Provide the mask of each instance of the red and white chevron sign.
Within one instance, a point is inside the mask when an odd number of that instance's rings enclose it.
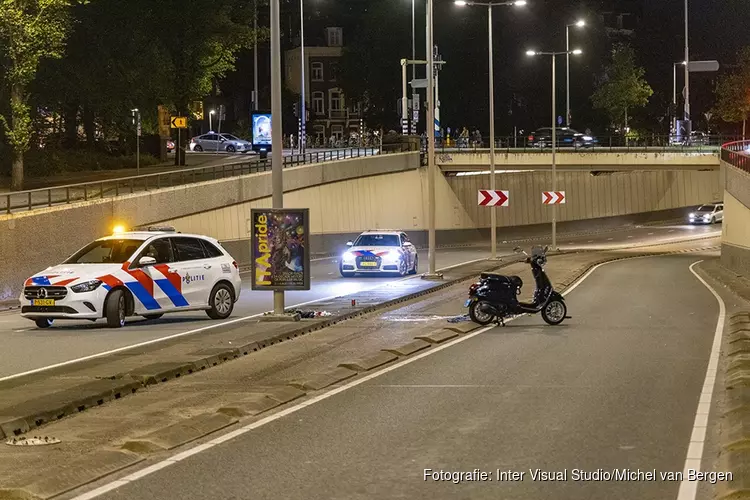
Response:
[[[542,201],[544,205],[562,204],[566,204],[565,191],[545,192],[547,191],[543,192],[543,197]]]
[[[495,190],[478,190],[478,206],[494,206],[509,207],[509,191]]]

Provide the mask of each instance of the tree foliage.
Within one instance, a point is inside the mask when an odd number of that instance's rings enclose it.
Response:
[[[623,128],[630,110],[645,107],[653,94],[653,90],[644,78],[645,70],[637,65],[634,50],[626,45],[617,45],[612,52],[610,63],[605,68],[604,73],[591,99],[594,107],[606,112],[614,126]]]
[[[750,47],[742,50],[739,54],[739,61],[738,70],[721,76],[718,80],[716,90],[717,101],[715,111],[723,121],[730,122],[743,122],[743,136],[744,134],[744,124],[750,115]]]
[[[46,58],[57,58],[61,57],[65,41],[70,25],[69,9],[71,0],[0,0],[0,46],[3,50],[0,56],[4,82],[10,91],[10,117],[0,115],[3,130],[13,153],[12,187],[18,189],[22,188],[23,178],[23,155],[29,148],[32,131],[32,120],[28,98],[28,86],[34,79],[41,61]]]

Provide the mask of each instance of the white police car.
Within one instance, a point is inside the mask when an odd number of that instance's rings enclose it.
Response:
[[[402,276],[409,274],[416,274],[418,270],[418,256],[416,248],[409,240],[407,235],[403,232],[395,231],[367,231],[360,234],[354,242],[348,242],[349,249],[342,256],[339,268],[342,277],[351,277],[359,273],[397,273]]]
[[[223,319],[229,317],[240,294],[241,281],[237,264],[215,239],[204,236],[176,233],[173,228],[151,228],[142,231],[120,232],[97,240],[85,246],[60,265],[51,267],[29,278],[26,282],[20,299],[22,316],[34,320],[39,328],[49,327],[54,319],[84,319],[95,320],[105,318],[109,327],[123,327],[127,316],[139,315],[149,319],[160,318],[164,313],[192,310],[205,310],[211,319]]]
[[[688,222],[691,224],[713,224],[723,221],[723,202],[717,202],[709,204],[702,205],[695,210],[696,211],[690,213],[688,217]]]

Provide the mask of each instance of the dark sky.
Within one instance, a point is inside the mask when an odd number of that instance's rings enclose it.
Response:
[[[590,127],[599,134],[605,133],[606,119],[591,109],[589,97],[594,90],[595,78],[601,74],[610,46],[597,14],[611,8],[637,11],[641,17],[632,45],[654,91],[649,107],[635,115],[633,126],[651,129],[658,127],[656,116],[665,116],[672,92],[672,63],[683,60],[684,30],[684,0],[530,0],[524,8],[498,7],[494,9],[495,94],[497,134],[511,134],[514,126],[527,130],[547,125],[551,118],[551,66],[548,58],[530,58],[525,55],[527,48],[559,51],[565,48],[565,24],[582,17],[589,23],[584,30],[571,29],[571,45],[585,52],[571,63],[571,96],[574,126],[582,129]],[[481,7],[457,8],[451,0],[434,0],[435,26],[434,40],[447,63],[440,77],[442,125],[478,127],[486,133],[488,129],[488,82],[487,9]],[[747,22],[750,17],[750,0],[690,0],[691,60],[718,59],[724,71],[733,63],[737,49],[750,44]],[[366,19],[368,4],[388,1],[393,7],[391,34],[403,42],[403,53],[381,55],[388,60],[411,56],[411,0],[305,0],[307,38],[322,30],[320,26],[344,25],[344,43],[357,36],[356,30],[347,27]],[[691,74],[691,92],[694,118],[711,108],[716,74]],[[296,35],[298,0],[288,0],[281,5],[285,13],[282,18],[287,43]],[[417,0],[417,57],[425,57],[425,0]],[[562,56],[558,62],[558,115],[565,115],[565,64]],[[683,87],[683,77],[678,77],[678,93]],[[399,123],[394,115],[394,129]],[[394,79],[400,77],[396,68]]]

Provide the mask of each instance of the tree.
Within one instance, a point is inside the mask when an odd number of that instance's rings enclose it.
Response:
[[[723,121],[730,122],[743,122],[742,136],[744,141],[746,133],[746,124],[750,111],[750,47],[742,50],[739,55],[739,70],[731,73],[722,75],[717,82],[716,92],[717,102],[715,111]]]
[[[70,24],[69,8],[72,0],[0,0],[0,64],[4,71],[4,79],[10,95],[10,119],[4,115],[0,115],[0,121],[12,153],[12,173],[11,188],[17,190],[23,188],[23,155],[29,148],[32,129],[32,121],[28,99],[28,87],[34,79],[41,60],[48,58],[61,58]]]
[[[634,49],[626,45],[616,45],[612,52],[611,61],[607,66],[591,99],[594,107],[606,112],[614,126],[622,130],[627,128],[629,110],[636,108],[643,108],[648,104],[649,98],[653,95],[653,91],[644,78],[645,70],[641,67],[636,65]]]

